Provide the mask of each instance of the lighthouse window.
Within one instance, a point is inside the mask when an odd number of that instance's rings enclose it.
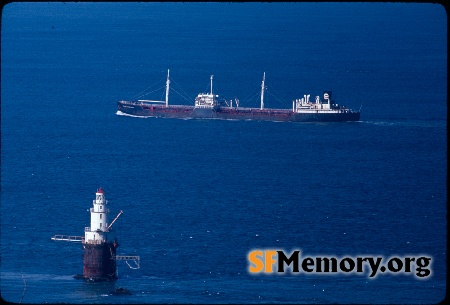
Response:
[[[102,205],[100,205],[100,211],[102,209]]]
[[[102,214],[100,214],[100,219],[102,219]]]

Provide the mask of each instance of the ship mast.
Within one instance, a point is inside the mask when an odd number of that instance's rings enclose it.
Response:
[[[213,89],[212,91],[213,87],[213,75],[211,75],[210,78],[210,91],[211,89],[210,93],[212,96],[213,92]]]
[[[263,78],[261,88],[261,110],[264,109],[264,95],[265,83],[264,85],[265,79],[265,73],[264,71]]]
[[[170,70],[168,69],[167,79],[166,84],[166,97],[165,101],[166,103],[166,107],[168,107],[168,103],[169,91],[169,86],[170,82],[169,75]]]

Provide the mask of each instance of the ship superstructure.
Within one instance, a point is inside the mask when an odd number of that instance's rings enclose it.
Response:
[[[163,101],[140,100],[136,101],[118,101],[118,111],[129,115],[151,117],[192,118],[210,118],[242,120],[281,121],[308,122],[328,122],[359,121],[360,117],[360,111],[355,111],[334,103],[335,102],[331,99],[332,91],[324,91],[323,100],[317,95],[314,102],[309,102],[310,95],[309,94],[300,99],[296,99],[292,101],[292,109],[283,109],[265,108],[264,104],[265,80],[266,76],[264,72],[261,87],[261,97],[260,108],[255,108],[239,107],[239,99],[235,99],[235,106],[231,100],[228,105],[218,102],[218,95],[213,93],[213,75],[210,76],[210,93],[199,93],[195,99],[194,106],[178,105],[169,105],[168,101],[170,80],[168,71],[166,85],[166,97],[165,106]]]

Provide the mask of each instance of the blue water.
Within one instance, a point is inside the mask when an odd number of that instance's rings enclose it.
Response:
[[[1,46],[1,297],[15,303],[258,303],[436,303],[444,298],[446,281],[447,77],[447,16],[441,5],[400,3],[166,3],[10,3],[2,9]],[[307,94],[320,95],[325,90],[333,90],[333,99],[349,108],[362,109],[361,122],[319,124],[242,121],[135,118],[116,114],[118,99],[130,99],[153,84],[163,88],[167,69],[171,69],[172,84],[191,99],[187,101],[171,93],[171,103],[192,104],[196,94],[209,90],[209,76],[214,74],[214,91],[228,99],[239,98],[242,106],[258,107],[262,72],[266,72],[266,107],[291,108],[291,100]],[[382,274],[371,280],[367,274],[309,275],[249,275],[247,253],[256,248],[301,249],[305,256],[337,256],[380,255],[385,257],[427,255],[432,257],[432,276],[420,280],[412,274]],[[113,283],[85,283],[72,277],[82,272],[82,245],[49,240],[55,234],[83,235],[96,188],[104,188],[113,217],[121,210],[125,212],[113,226],[120,245],[118,254],[141,255],[141,268],[135,271],[119,261],[119,279]],[[134,293],[129,296],[114,296],[109,293],[120,286]],[[146,98],[161,99],[160,91]]]

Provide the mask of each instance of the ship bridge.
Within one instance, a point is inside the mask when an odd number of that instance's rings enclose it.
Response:
[[[204,94],[202,93],[198,95],[195,100],[195,108],[213,108],[217,106],[218,104],[216,99],[214,98],[218,97],[218,95],[208,94]]]
[[[216,99],[219,96],[213,94],[213,75],[211,75],[210,78],[210,93],[199,93],[195,100],[195,108],[210,108],[210,109],[215,107],[219,105]]]

